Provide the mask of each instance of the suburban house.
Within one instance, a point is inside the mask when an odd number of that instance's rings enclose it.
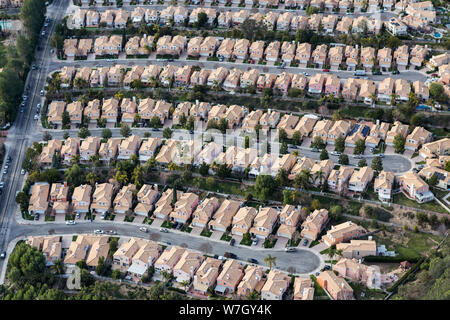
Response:
[[[245,269],[245,273],[237,288],[236,294],[241,297],[246,297],[254,291],[260,293],[265,282],[265,274],[264,269],[258,266],[254,266],[250,265]]]
[[[73,207],[73,211],[77,213],[88,213],[90,210],[91,198],[92,188],[90,185],[86,184],[85,185],[81,185],[75,188],[72,195],[72,199],[71,202]]]
[[[91,208],[94,212],[106,213],[111,207],[111,205],[113,197],[114,189],[113,184],[107,183],[104,183],[100,184],[96,184],[96,187],[94,192],[92,201]]]
[[[261,300],[282,300],[283,296],[287,289],[290,283],[291,278],[285,273],[277,270],[270,270],[267,276],[267,280],[261,290]]]
[[[183,255],[186,250],[186,249],[177,246],[173,246],[169,248],[165,250],[164,250],[157,260],[155,261],[154,266],[156,272],[160,273],[164,271],[171,273],[173,272],[174,268]]]
[[[387,202],[391,201],[392,199],[392,192],[394,187],[395,175],[393,172],[383,170],[379,174],[375,179],[374,182],[374,192],[378,193],[378,197],[380,201]]]
[[[350,221],[334,226],[333,225],[329,231],[322,237],[322,241],[328,246],[336,245],[336,244],[356,238],[366,233],[366,230],[362,227]]]
[[[260,209],[260,210],[254,219],[253,227],[250,229],[250,233],[258,238],[263,239],[267,238],[272,231],[277,221],[278,221],[279,215],[278,211],[273,208],[269,207],[265,207]]]
[[[336,246],[336,250],[341,250],[343,258],[354,259],[360,259],[366,256],[377,256],[377,248],[375,240],[350,240],[350,243],[338,243]]]
[[[255,208],[251,207],[241,207],[238,211],[234,216],[232,220],[232,228],[231,232],[233,235],[237,235],[242,236],[249,231],[252,225],[254,219],[257,214],[257,210]]]
[[[223,265],[222,270],[217,279],[217,284],[214,290],[216,293],[223,294],[231,294],[235,292],[237,286],[241,280],[244,274],[244,267],[237,261],[233,259],[228,259]]]
[[[182,283],[185,281],[190,282],[198,268],[199,268],[204,258],[202,254],[198,252],[190,250],[185,250],[181,257],[174,267],[173,270],[173,275],[178,283]]]
[[[374,171],[372,168],[365,166],[367,167],[363,167],[358,171],[354,171],[349,181],[348,186],[348,190],[356,192],[364,192],[366,189],[368,185],[372,180],[374,175]]]
[[[232,219],[239,209],[241,204],[240,202],[226,199],[221,205],[212,218],[208,225],[210,229],[225,232],[228,227],[232,224]]]
[[[317,282],[323,289],[327,291],[330,296],[335,300],[354,300],[353,290],[349,284],[341,277],[335,275],[333,271],[328,270],[321,272],[317,278]]]
[[[134,209],[134,213],[138,215],[147,216],[149,212],[153,209],[153,206],[157,199],[159,195],[158,188],[157,186],[154,187],[148,184],[144,184],[141,188],[137,194],[137,199],[138,203]]]
[[[294,281],[294,294],[293,299],[296,300],[313,300],[314,294],[314,288],[312,280],[309,278],[304,278],[296,277]]]
[[[221,261],[210,257],[207,257],[202,264],[195,274],[193,278],[193,288],[196,293],[207,294],[208,290],[213,287],[219,274],[219,269],[221,265]]]
[[[306,217],[305,221],[302,223],[302,227],[301,236],[308,239],[312,241],[316,240],[318,236],[322,230],[325,224],[328,220],[328,210],[324,209],[317,210],[317,209]]]
[[[277,236],[286,238],[291,239],[294,233],[297,229],[297,226],[301,218],[301,210],[300,206],[296,207],[292,205],[285,205],[283,209],[280,214],[280,222],[281,224],[277,231]]]
[[[428,185],[417,173],[413,172],[408,172],[399,177],[400,186],[404,194],[409,198],[415,200],[420,203],[431,201],[434,199],[434,195],[429,189]]]

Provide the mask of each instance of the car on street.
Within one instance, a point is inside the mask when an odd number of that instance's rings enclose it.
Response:
[[[23,174],[24,176],[26,172],[23,168],[21,171],[22,176]]]
[[[106,213],[102,213],[101,215],[101,219],[104,220],[105,220],[106,216]]]
[[[319,152],[319,149],[315,147],[314,147],[310,150],[313,152]]]
[[[225,252],[224,255],[224,257],[233,259],[237,259],[237,256],[234,254],[230,252]]]
[[[362,155],[359,154],[354,156],[356,159],[362,159],[363,158]]]
[[[96,229],[95,231],[94,229],[94,234],[104,234],[104,231],[100,229]]]
[[[3,174],[7,174],[8,172],[7,168],[6,170],[5,168],[3,171]]]
[[[109,230],[108,233],[114,235],[116,235],[118,233],[114,230]]]
[[[296,250],[296,248],[294,247],[286,247],[285,250],[285,252],[295,252]]]
[[[178,227],[179,223],[178,222],[174,222],[172,226],[173,229],[176,229]]]
[[[374,148],[372,146],[370,149],[371,154],[372,153],[374,152]]]
[[[22,107],[20,110],[21,114],[22,113],[24,112],[24,108]]]
[[[41,35],[44,36],[46,35],[45,29],[44,31],[42,31]]]
[[[177,230],[181,230],[183,228],[183,224],[181,222],[176,228]]]
[[[5,183],[3,181],[1,182],[0,183],[0,188],[4,188]]]
[[[219,260],[223,260],[226,258],[222,256],[218,256],[217,259]]]
[[[44,90],[41,90],[40,93],[41,96],[44,96]]]
[[[5,259],[6,257],[6,252],[5,251],[1,253],[0,256],[1,259]]]
[[[336,151],[332,151],[331,154],[333,155],[340,156],[341,154],[341,152]]]
[[[380,153],[378,156],[381,158],[384,158],[384,154]]]
[[[38,120],[39,118],[40,117],[36,114],[34,117],[34,120]]]
[[[147,233],[148,231],[149,230],[145,227],[141,227],[138,229],[142,232]]]
[[[232,238],[229,243],[231,245],[229,246],[234,246],[235,242],[235,239]]]
[[[328,69],[323,69],[323,72],[330,72],[330,70]]]
[[[331,269],[330,265],[327,265],[323,268],[326,270],[330,270]]]
[[[165,228],[160,228],[160,232],[167,233],[168,233],[168,230]]]
[[[67,222],[66,220],[66,225],[74,225],[77,223],[73,220],[68,220]]]
[[[76,213],[76,218],[79,219],[80,219],[80,213]]]
[[[258,244],[258,240],[256,237],[254,240],[253,238],[252,245],[257,245]]]
[[[36,70],[37,68],[37,67],[34,63],[32,66],[32,70]]]
[[[251,263],[258,264],[258,261],[256,259],[252,258],[248,258],[247,261]]]
[[[393,76],[394,75],[399,74],[401,73],[397,70],[396,70],[392,71]]]

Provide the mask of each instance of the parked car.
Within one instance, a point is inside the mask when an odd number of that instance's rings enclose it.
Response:
[[[118,234],[117,233],[117,231],[113,230],[109,230],[108,233],[114,235]]]
[[[176,229],[177,228],[179,223],[178,222],[174,222],[172,226],[173,229]]]
[[[285,250],[285,252],[295,252],[296,250],[296,248],[294,247],[286,247]]]
[[[333,155],[340,156],[341,154],[341,152],[336,151],[332,151],[331,154]]]
[[[384,154],[380,153],[378,156],[381,158],[384,158]]]
[[[247,261],[251,263],[258,264],[258,261],[256,259],[252,258],[248,258]]]
[[[362,155],[359,154],[354,156],[356,159],[362,159],[363,158]]]
[[[74,225],[77,223],[73,220],[68,220],[67,222],[66,220],[66,225]]]
[[[217,259],[219,260],[223,260],[226,259],[222,256],[218,256]]]
[[[165,228],[160,228],[160,232],[167,233],[168,233],[168,230]]]
[[[80,219],[80,213],[76,213],[76,218],[79,219]]]
[[[310,150],[313,152],[319,152],[319,149],[315,147]]]
[[[253,245],[257,245],[258,243],[258,238],[254,238],[256,239],[253,239],[252,243]]]
[[[303,245],[306,246],[308,243],[308,239],[304,239],[303,241]]]
[[[323,69],[323,72],[330,72],[330,70],[328,69]]]
[[[180,230],[183,228],[183,224],[181,222],[177,227],[177,228],[175,229]]]
[[[141,227],[138,229],[142,232],[147,233],[148,231],[149,230],[145,227]]]
[[[44,96],[44,90],[41,90],[40,93],[41,96]]]
[[[373,71],[372,74],[375,75],[381,75],[383,74],[379,71]]]
[[[104,234],[104,231],[100,229],[96,229],[95,231],[94,229],[94,234]]]
[[[218,255],[214,255],[213,258],[217,259],[219,256]]]
[[[401,73],[397,70],[396,70],[392,71],[393,76],[394,75],[399,74]]]
[[[35,213],[34,219],[35,221],[39,220],[39,213]]]
[[[40,117],[36,114],[34,117],[34,120],[38,120],[39,118]]]
[[[6,257],[6,252],[5,251],[1,253],[0,256],[1,259],[5,259]]]
[[[233,259],[237,259],[237,256],[234,254],[230,252],[225,252],[224,257]]]
[[[231,246],[234,246],[235,242],[235,239],[232,238],[229,243]]]
[[[0,183],[0,188],[4,188],[5,182],[3,181],[1,182]]]

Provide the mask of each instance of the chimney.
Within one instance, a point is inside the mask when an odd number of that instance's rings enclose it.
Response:
[[[380,124],[380,120],[378,118],[376,121],[377,126],[378,125]]]
[[[372,240],[372,236],[368,236],[368,240]]]

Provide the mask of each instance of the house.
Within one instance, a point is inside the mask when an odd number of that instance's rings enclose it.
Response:
[[[213,198],[209,198],[202,200],[202,201],[192,215],[193,217],[192,222],[192,226],[199,227],[205,227],[213,214],[219,207],[219,200],[215,197],[211,197]]]
[[[53,158],[56,153],[59,153],[62,147],[62,141],[53,139],[48,141],[47,145],[45,145],[42,149],[42,151],[39,157],[39,164],[42,166],[47,166],[52,164]]]
[[[244,274],[244,267],[240,263],[233,259],[228,259],[223,265],[222,271],[217,278],[217,284],[214,290],[216,293],[223,294],[231,294],[235,292],[237,286],[241,280]]]
[[[261,91],[266,88],[272,88],[274,84],[276,79],[277,79],[277,75],[275,74],[261,74],[258,79],[257,82],[257,88],[260,92]]]
[[[265,58],[267,61],[271,61],[276,62],[278,59],[281,45],[279,41],[274,41],[270,43],[269,44],[265,50]]]
[[[333,125],[332,121],[327,119],[323,119],[318,121],[315,125],[312,133],[312,137],[321,137],[324,143],[325,142],[326,142],[328,138],[328,133]]]
[[[204,40],[203,37],[194,37],[189,40],[187,48],[187,55],[190,57],[197,57],[200,55],[201,45]]]
[[[410,64],[418,68],[422,66],[423,62],[428,55],[428,49],[427,45],[423,46],[419,45],[415,45],[411,50],[410,55]]]
[[[336,244],[356,238],[368,232],[362,227],[350,221],[348,221],[335,226],[331,226],[331,229],[323,236],[321,240],[328,246],[336,245]]]
[[[198,269],[193,278],[193,288],[196,293],[207,294],[208,290],[213,287],[219,274],[219,269],[221,265],[221,261],[210,257],[207,257],[202,264]]]
[[[173,272],[174,268],[183,255],[186,250],[186,249],[177,246],[173,246],[168,249],[164,250],[157,260],[156,260],[154,264],[154,268],[156,272],[160,273],[164,271],[171,273]]]
[[[266,239],[272,231],[277,221],[278,221],[279,215],[278,211],[273,208],[269,207],[265,207],[260,210],[254,219],[253,227],[250,229],[250,233],[258,238],[262,239]]]
[[[119,102],[117,99],[113,98],[108,98],[110,99],[103,99],[102,107],[102,111],[101,118],[106,120],[109,123],[116,123],[119,112]]]
[[[249,54],[250,58],[256,62],[257,62],[263,59],[264,51],[264,41],[260,40],[258,41],[252,42],[252,43],[249,49]]]
[[[309,278],[304,278],[296,277],[294,283],[294,292],[293,299],[296,300],[313,300],[314,296],[314,288],[312,280]]]
[[[305,65],[309,62],[311,55],[311,45],[308,43],[301,43],[301,44],[297,46],[297,48],[295,58],[301,65]]]
[[[156,201],[155,208],[153,214],[155,218],[166,220],[169,218],[170,214],[173,210],[173,207],[172,202],[174,197],[173,196],[173,189],[167,189],[161,196],[157,202]],[[182,192],[177,190],[177,195],[176,197],[177,199],[181,197],[183,193]]]
[[[145,66],[144,70],[141,75],[141,80],[143,84],[148,85],[153,85],[156,81],[158,78],[161,71],[161,67],[156,65]]]
[[[108,237],[100,235],[78,235],[76,241],[72,241],[69,248],[66,253],[64,260],[64,263],[68,265],[75,265],[79,261],[84,260],[88,266],[92,268],[97,266],[99,261],[100,257],[106,258],[109,250]]]
[[[353,291],[352,287],[341,277],[339,277],[332,272],[334,271],[322,271],[317,278],[317,283],[325,290],[326,290],[333,300],[354,300]]]
[[[90,210],[91,199],[92,187],[89,185],[80,185],[74,189],[71,200],[73,208],[73,211],[77,213],[88,213]]]
[[[227,59],[231,58],[235,44],[235,40],[227,38],[225,38],[221,43],[218,49],[216,54],[218,57],[222,57]]]
[[[133,193],[136,189],[136,185],[131,184],[130,185],[124,186],[122,188],[116,196],[113,203],[114,207],[114,211],[117,213],[126,213],[130,212],[133,205]]]
[[[275,88],[279,89],[282,94],[285,95],[287,94],[292,80],[292,74],[286,72],[282,72],[276,79],[275,84]]]
[[[99,152],[100,160],[108,162],[112,160],[116,159],[117,154],[119,146],[121,142],[121,138],[111,138],[105,143],[101,143],[99,150]]]
[[[434,195],[429,189],[428,185],[417,173],[413,172],[408,172],[397,178],[399,179],[400,187],[404,194],[409,198],[415,200],[420,203],[431,201],[434,199]]]
[[[224,90],[231,91],[238,90],[239,86],[240,79],[243,73],[243,71],[239,69],[235,68],[231,70],[230,70],[229,74],[228,74],[223,83],[223,86]]]
[[[306,220],[302,223],[302,227],[301,236],[308,239],[312,241],[316,240],[321,231],[325,224],[328,220],[328,209],[319,209],[321,210],[316,210],[308,216],[307,215]]]
[[[136,103],[135,99],[125,98],[123,98],[120,105],[120,109],[122,114],[121,121],[123,123],[132,123],[135,121],[136,109]]]
[[[229,72],[228,69],[227,69],[223,67],[219,67],[219,68],[213,70],[210,74],[207,81],[207,85],[211,87],[214,86],[221,86],[224,81],[226,78]]]
[[[378,99],[382,101],[384,101],[390,104],[394,90],[394,84],[395,82],[393,78],[388,77],[379,82],[378,87]]]
[[[301,173],[301,171],[306,170],[310,171],[312,167],[313,167],[315,163],[313,159],[305,157],[301,157],[303,158],[300,158],[291,170],[291,172],[289,176],[288,176],[290,180],[293,180],[297,174]]]
[[[395,136],[399,134],[405,138],[407,137],[408,133],[408,125],[405,125],[398,121],[395,121],[393,127],[391,128],[387,134],[386,140],[385,141],[387,146],[393,146],[393,143]]]
[[[373,288],[380,287],[381,281],[380,277],[379,268],[376,268],[359,263],[357,259],[353,259],[341,258],[333,267],[333,271],[337,273],[339,277],[340,276],[349,279],[353,282],[357,282],[362,283],[369,288]]]
[[[198,195],[191,193],[184,193],[177,201],[174,205],[174,209],[170,214],[170,218],[175,221],[179,223],[186,223],[189,218],[190,218],[192,213],[197,206],[199,201]]]
[[[429,158],[433,158],[436,156],[442,156],[449,155],[450,153],[450,138],[445,138],[433,142],[429,142],[424,144],[423,145],[419,152],[419,153],[422,157],[426,159]]]
[[[310,77],[309,84],[308,92],[310,93],[317,94],[321,94],[323,90],[324,84],[326,79],[324,75],[325,74],[317,73]]]
[[[203,57],[210,57],[214,56],[216,50],[219,44],[219,40],[218,39],[214,37],[209,36],[205,38],[204,39],[200,46],[200,50],[199,55]]]
[[[70,122],[74,124],[81,124],[82,120],[82,114],[83,110],[82,103],[79,101],[75,101],[71,103],[70,103],[66,106],[66,110],[68,113],[70,118]]]
[[[178,67],[173,65],[168,65],[164,67],[163,68],[159,76],[159,81],[164,87],[168,87],[172,85],[173,84],[175,72],[178,70]]]
[[[409,82],[403,79],[396,79],[395,82],[395,91],[396,99],[398,99],[402,101],[408,101],[411,90],[411,86]]]
[[[162,144],[162,140],[159,138],[149,138],[145,140],[143,140],[142,144],[139,149],[139,160],[142,161],[146,161],[153,157],[156,157],[156,151]]]
[[[265,282],[265,273],[263,268],[256,266],[250,265],[245,269],[245,273],[237,288],[236,294],[240,297],[245,297],[254,292],[260,293]]]
[[[150,211],[154,208],[154,204],[159,196],[158,187],[153,186],[146,184],[142,185],[142,186],[137,194],[137,199],[138,203],[134,209],[134,212],[136,215],[147,216]]]
[[[178,86],[184,86],[184,87],[188,86],[190,82],[190,78],[193,71],[193,70],[192,66],[182,66],[184,67],[180,67],[175,71],[174,76],[175,85]]]
[[[307,83],[307,79],[305,75],[301,74],[294,74],[293,76],[292,74],[291,84],[291,88],[295,88],[301,90],[301,92],[305,92],[303,91],[306,90]]]
[[[260,119],[263,115],[263,111],[261,110],[253,110],[243,119],[241,129],[242,127],[242,130],[248,133],[250,133],[254,132],[256,125],[259,124]]]
[[[234,216],[232,220],[232,228],[231,232],[233,235],[237,235],[242,236],[249,231],[252,225],[253,221],[253,220],[257,214],[257,212],[255,208],[251,207],[241,207],[238,211]]]
[[[200,166],[204,163],[210,165],[213,163],[216,158],[223,150],[223,146],[220,144],[214,142],[210,142],[200,151],[195,160],[195,165]]]
[[[276,176],[280,171],[280,170],[284,170],[288,174],[292,168],[295,164],[297,159],[295,155],[289,154],[284,154],[286,155],[282,155],[282,157],[277,157],[273,164],[271,168],[271,172],[272,176]]]
[[[343,61],[344,49],[344,47],[340,46],[336,46],[331,48],[330,49],[328,55],[329,61],[329,65],[333,68],[337,70]]]
[[[432,177],[436,176],[438,180],[438,182],[436,186],[445,190],[449,190],[450,188],[450,176],[449,172],[445,170],[438,167],[426,165],[419,173],[419,176],[423,177],[428,180]]]
[[[280,119],[280,113],[272,110],[272,111],[264,113],[261,117],[259,122],[262,128],[262,129],[266,130],[270,128],[275,128],[277,125]]]
[[[374,182],[374,191],[378,193],[379,200],[382,201],[391,201],[392,197],[392,192],[394,184],[395,178],[395,174],[392,172],[382,170],[380,173],[376,178]]]
[[[281,119],[277,126],[278,131],[279,130],[283,129],[286,133],[288,138],[292,138],[293,134],[295,131],[296,126],[299,120],[299,117],[294,115],[285,114]]]
[[[233,18],[233,13],[229,11],[220,12],[220,13],[218,17],[218,26],[222,28],[229,28],[231,25]]]
[[[365,166],[367,167],[363,167],[358,171],[354,171],[349,181],[348,188],[348,190],[356,192],[364,192],[369,184],[373,178],[374,174],[374,172],[372,168]]]
[[[54,210],[56,214],[61,213],[66,214],[69,207],[69,203],[68,198],[69,188],[67,184],[67,182],[65,182],[61,184],[59,183],[53,183],[50,190],[50,199],[49,199],[52,203],[53,210]]]
[[[102,68],[92,69],[90,76],[90,84],[89,82],[90,87],[98,87],[107,86],[107,75],[109,71],[109,67],[104,67]]]
[[[315,31],[319,31],[319,26],[321,25],[321,21],[323,16],[322,14],[312,14],[311,16],[310,14],[308,21],[308,25],[309,29]]]
[[[377,251],[376,242],[373,240],[352,240],[348,243],[338,243],[336,246],[336,250],[341,250],[343,258],[352,259],[360,259],[367,256],[377,256]]]
[[[277,24],[277,30],[285,30],[289,31],[290,29],[291,22],[294,16],[291,12],[285,12],[281,14],[280,14],[277,20],[276,26]]]
[[[94,192],[92,201],[91,208],[94,212],[106,213],[111,207],[112,200],[114,191],[114,187],[113,184],[107,183],[104,183],[100,184],[96,184],[96,187]]]
[[[138,151],[141,141],[140,136],[135,135],[131,135],[123,140],[119,146],[119,153],[117,158],[120,159],[130,159],[131,155],[135,155]]]
[[[61,259],[62,249],[62,244],[59,236],[49,236],[47,237],[29,237],[26,241],[26,243],[34,247],[42,252],[46,260],[46,266],[50,266],[54,264],[55,261]]]
[[[360,61],[363,67],[366,68],[373,68],[375,61],[376,61],[375,50],[373,47],[362,47],[361,50]]]
[[[430,96],[429,94],[429,90],[428,86],[424,83],[420,81],[414,81],[412,85],[415,94],[416,94],[418,98],[424,101],[428,100]]]
[[[149,120],[153,117],[154,113],[154,109],[156,104],[155,100],[148,98],[144,98],[146,99],[141,99],[138,106],[138,113],[142,120]]]
[[[113,255],[112,268],[114,270],[120,270],[121,272],[125,272],[128,270],[132,263],[133,256],[137,253],[140,248],[139,242],[143,240],[141,239],[131,237],[128,241],[123,243],[116,251]]]
[[[289,286],[291,278],[283,272],[276,270],[270,270],[267,276],[267,280],[261,290],[261,300],[282,300],[284,294]]]
[[[377,59],[378,59],[378,63],[382,71],[388,71],[391,66],[392,62],[392,49],[390,48],[383,48],[378,50]]]
[[[185,281],[190,282],[197,270],[203,262],[204,258],[201,253],[190,250],[185,250],[182,255],[180,259],[176,264],[173,269],[173,275],[178,283],[182,283]]]
[[[239,209],[240,207],[240,202],[226,199],[221,205],[212,218],[208,225],[210,229],[225,232],[227,228],[231,225],[232,219]]]
[[[135,281],[139,281],[144,275],[147,271],[149,267],[153,265],[156,260],[159,257],[162,250],[161,246],[155,242],[141,239],[140,238],[138,242],[140,247],[138,251],[133,255],[132,260],[132,265],[128,268],[127,273],[131,275]]]
[[[291,30],[294,31],[305,29],[307,28],[308,24],[308,18],[305,16],[296,15],[292,18],[291,23]],[[297,2],[301,1],[305,1],[303,0],[296,0]]]
[[[350,32],[352,30],[353,20],[351,17],[341,17],[343,18],[339,21],[337,23],[335,30],[337,33],[346,34]],[[342,10],[341,5],[341,4],[345,1],[340,1],[339,5]]]
[[[323,182],[327,180],[334,166],[334,164],[331,160],[327,159],[328,160],[319,161],[315,163],[311,169],[311,171],[313,182],[312,180],[313,185],[317,187],[323,184]]]
[[[280,222],[281,224],[277,231],[277,236],[286,238],[291,239],[294,233],[297,229],[297,226],[301,218],[301,208],[290,205],[285,205],[280,214]]]
[[[387,30],[395,36],[408,34],[408,26],[402,21],[396,17],[392,17],[387,21],[389,22],[385,23]]]
[[[47,183],[34,183],[31,188],[31,196],[29,201],[28,212],[30,215],[41,214],[45,214],[49,206],[48,198],[49,196],[50,185]]]
[[[326,63],[327,55],[327,45],[323,44],[318,46],[315,49],[312,53],[311,58],[316,66],[318,68],[322,68],[322,66]]]
[[[197,85],[206,85],[207,83],[207,81],[211,73],[211,70],[207,69],[202,69],[199,71],[194,71],[191,76],[190,81],[190,87],[193,87]]]
[[[237,40],[234,46],[233,53],[233,57],[236,59],[244,60],[247,58],[248,52],[250,45],[250,41],[246,39],[241,39]]]
[[[413,131],[406,138],[405,149],[416,151],[420,148],[419,147],[426,143],[431,141],[432,139],[432,133],[422,127],[415,127]]]
[[[266,26],[268,30],[274,30],[276,27],[276,23],[278,19],[279,15],[279,13],[274,11],[271,11],[267,12],[263,19],[263,22],[265,26]]]
[[[401,68],[404,69],[408,66],[409,62],[409,49],[407,45],[403,45],[399,47],[394,51],[394,57],[396,65]]]
[[[70,164],[72,158],[78,154],[78,150],[80,145],[80,139],[78,138],[68,137],[70,138],[66,139],[64,144],[61,149],[61,157],[62,157],[65,164]]]
[[[334,75],[331,75],[326,77],[325,88],[325,94],[328,95],[338,96],[340,92],[340,81],[338,77]]]
[[[49,123],[56,124],[62,124],[62,116],[64,112],[66,105],[67,104],[63,101],[52,101],[49,106],[48,109],[48,119]]]
[[[340,170],[332,170],[327,180],[328,185],[329,189],[335,192],[339,193],[343,192],[347,190],[349,181],[352,176],[354,172],[353,168],[347,166],[341,165],[339,169]]]
[[[338,137],[345,138],[350,131],[351,125],[350,121],[342,120],[337,120],[333,125],[329,131],[326,141],[329,145],[330,144],[334,145],[335,141]]]

